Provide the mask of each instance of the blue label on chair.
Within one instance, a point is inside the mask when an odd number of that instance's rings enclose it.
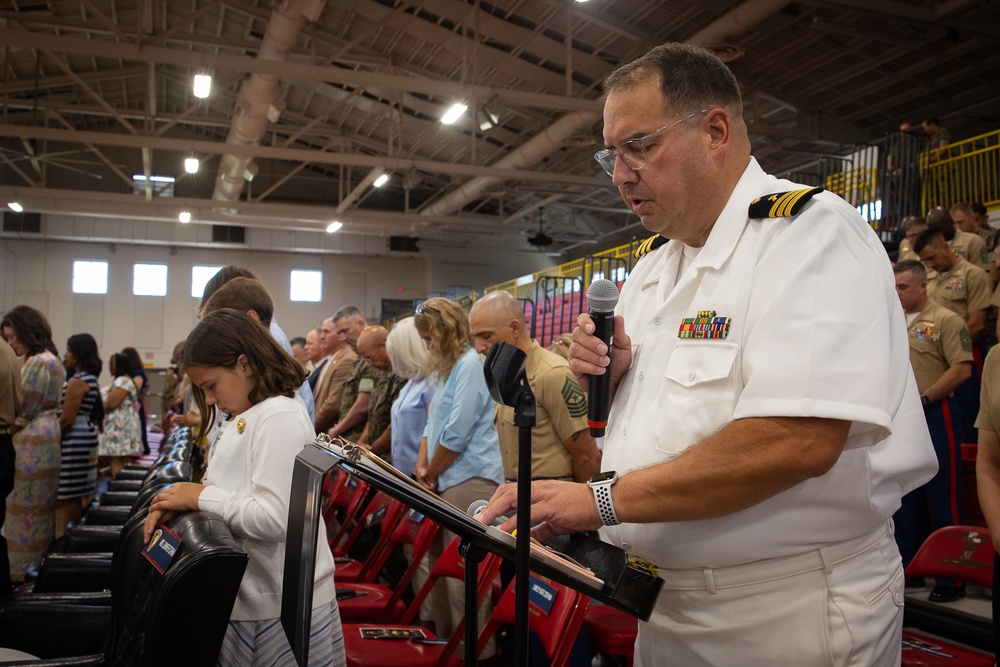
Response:
[[[535,607],[544,615],[548,615],[555,601],[558,591],[553,587],[542,581],[534,576],[530,576],[529,584],[530,584],[529,604]]]
[[[406,514],[406,518],[418,523],[424,519],[424,515],[421,514],[414,509],[410,509]]]
[[[385,515],[387,511],[387,506],[383,505],[383,506],[373,513],[369,515],[366,519],[365,524],[368,528],[381,522]]]
[[[162,575],[166,570],[173,558],[182,540],[168,528],[162,524],[157,524],[149,542],[143,550],[142,553]]]
[[[345,485],[348,489],[352,491],[356,489],[359,483],[359,479],[353,476],[349,476],[345,483]]]

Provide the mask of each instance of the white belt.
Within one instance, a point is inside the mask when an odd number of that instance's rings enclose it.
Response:
[[[678,570],[658,569],[658,576],[664,580],[664,588],[670,590],[704,590],[714,594],[717,590],[745,586],[783,579],[823,569],[829,575],[835,566],[876,548],[884,538],[893,536],[893,526],[890,520],[886,525],[867,535],[832,544],[804,553],[762,560],[740,565],[717,568],[697,568]]]

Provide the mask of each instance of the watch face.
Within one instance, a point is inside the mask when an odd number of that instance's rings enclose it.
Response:
[[[593,484],[596,483],[605,482],[615,478],[617,474],[616,471],[606,471],[595,474],[589,481]]]

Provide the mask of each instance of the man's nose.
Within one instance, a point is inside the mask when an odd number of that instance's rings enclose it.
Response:
[[[638,178],[638,172],[627,165],[620,155],[616,155],[615,162],[614,173],[612,177],[615,185],[620,187],[625,184],[637,182]]]

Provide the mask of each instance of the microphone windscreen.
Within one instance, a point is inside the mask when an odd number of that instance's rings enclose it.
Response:
[[[472,502],[469,506],[467,512],[471,516],[475,516],[483,510],[483,509],[490,503],[486,500],[479,499]]]
[[[597,279],[589,287],[587,291],[587,298],[590,310],[594,312],[612,312],[617,304],[619,297],[619,293],[615,283],[606,279]]]

